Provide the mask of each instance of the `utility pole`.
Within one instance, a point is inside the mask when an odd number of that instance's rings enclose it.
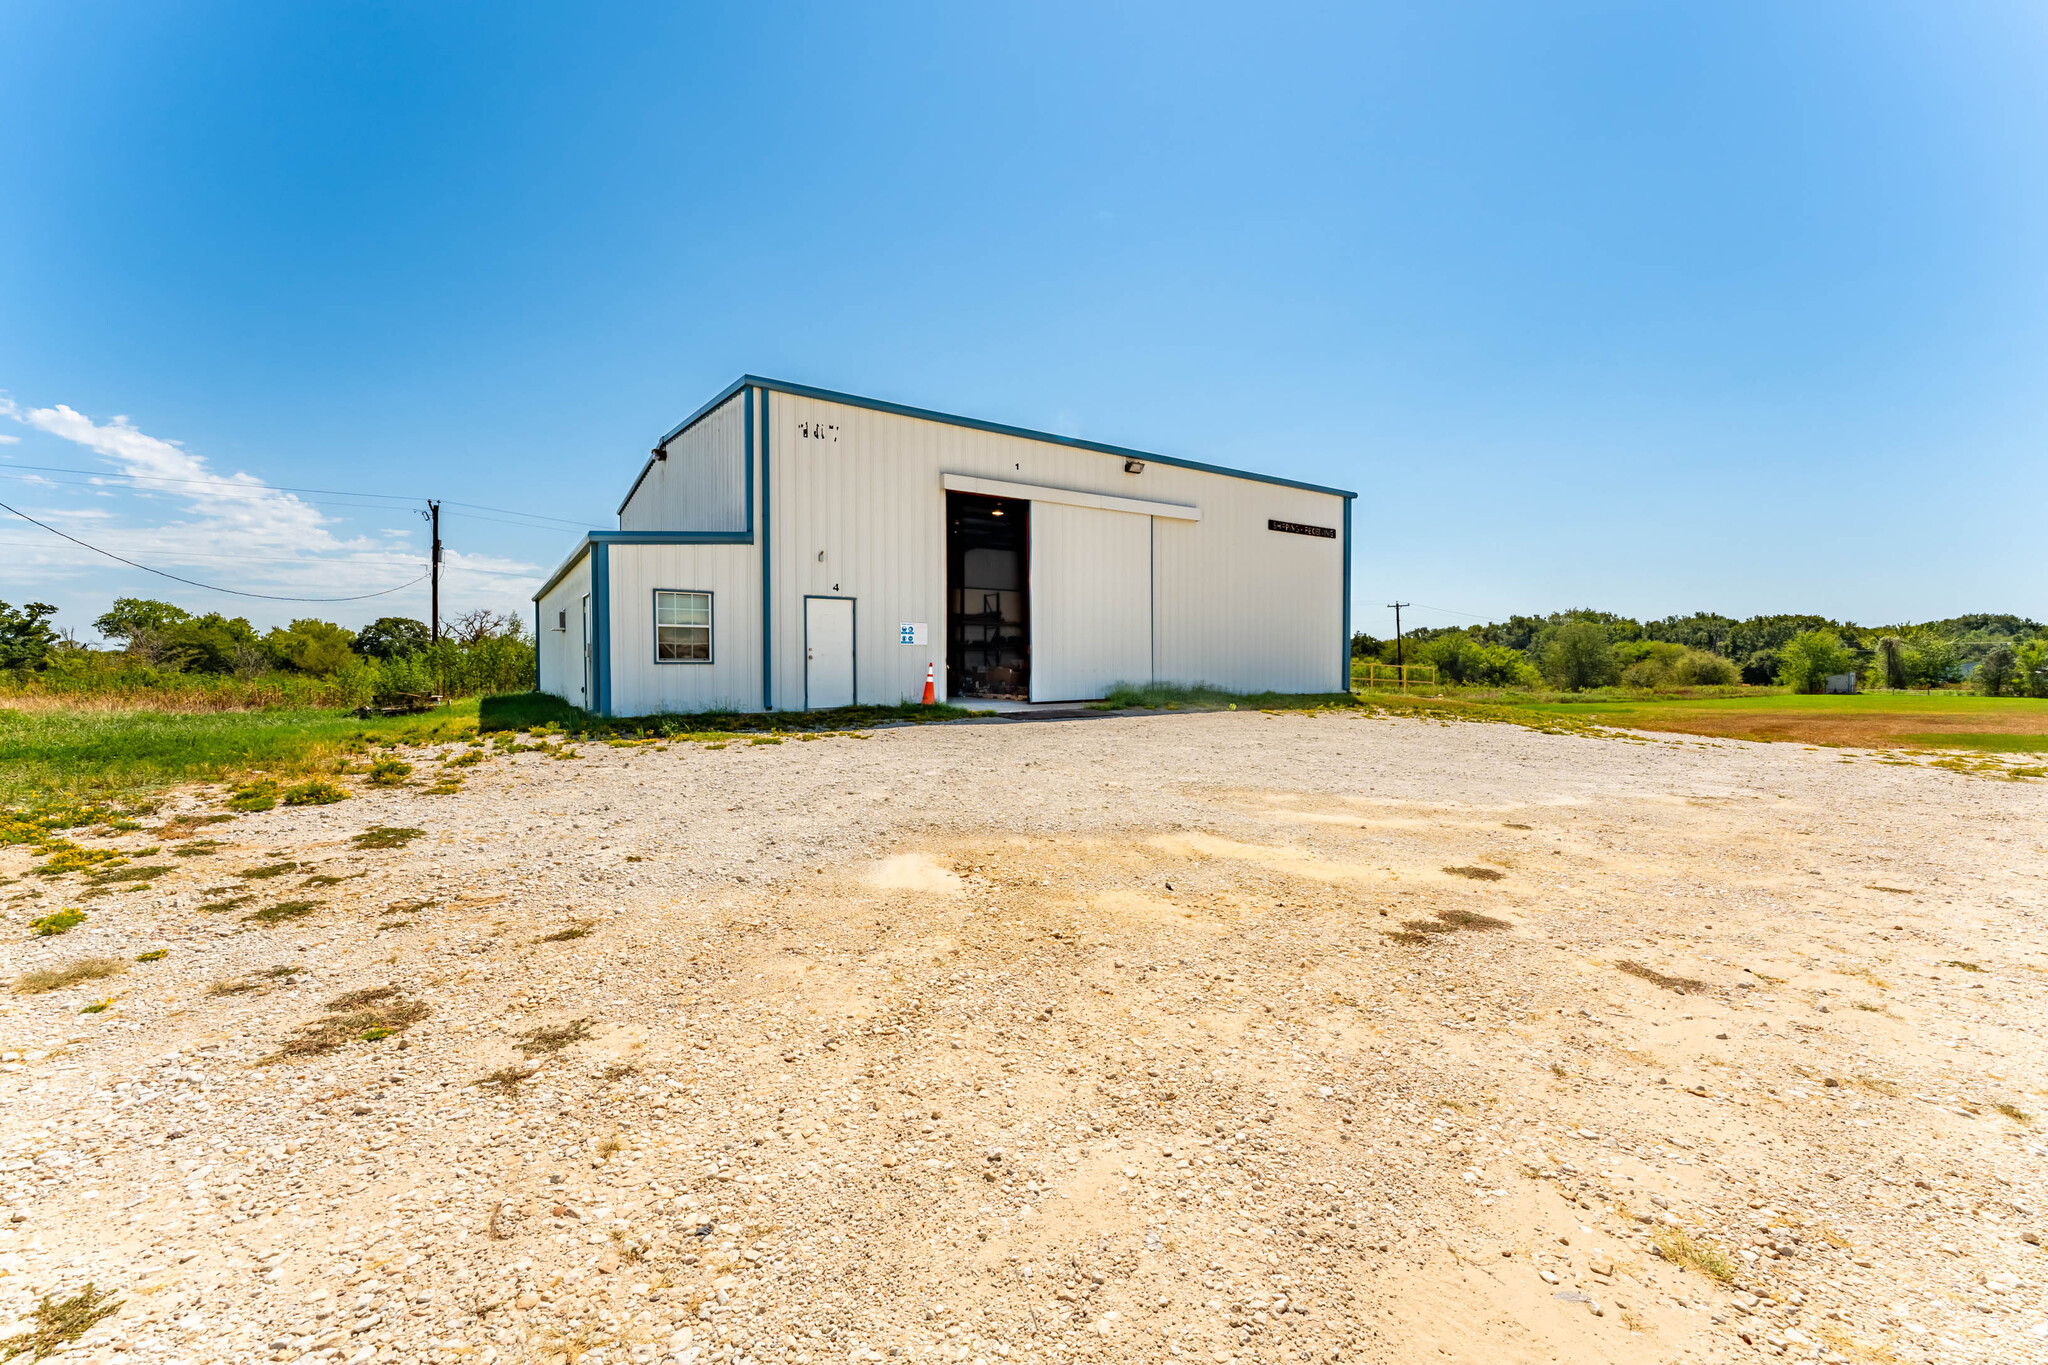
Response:
[[[443,551],[439,530],[439,518],[440,504],[438,500],[427,500],[431,525],[431,583],[430,628],[432,642],[438,646],[441,636],[441,619],[439,609],[439,593]]]
[[[1411,604],[1397,602],[1388,605],[1395,612],[1397,631],[1397,666],[1405,666],[1405,661],[1403,650],[1400,611],[1406,606]]]

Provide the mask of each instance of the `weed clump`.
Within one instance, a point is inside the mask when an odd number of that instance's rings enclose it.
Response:
[[[539,1027],[520,1033],[517,1046],[521,1053],[528,1058],[558,1052],[571,1044],[589,1039],[592,1020],[586,1017],[573,1020],[563,1024]]]
[[[353,1042],[376,1042],[402,1033],[432,1012],[426,1003],[405,997],[396,987],[384,986],[348,992],[327,1002],[325,1015],[300,1027],[276,1052],[260,1060],[264,1064],[327,1053]]]
[[[220,851],[223,846],[219,841],[209,838],[192,840],[172,850],[174,855],[180,857],[189,857],[210,856]]]
[[[201,905],[199,909],[206,913],[220,913],[234,910],[255,900],[254,895],[239,895],[224,900]]]
[[[40,1360],[81,1337],[95,1325],[119,1311],[123,1302],[97,1290],[89,1281],[78,1294],[60,1301],[52,1294],[45,1295],[34,1310],[32,1327],[0,1343],[0,1359],[10,1359],[20,1354],[30,1354],[34,1360]]]
[[[1445,873],[1473,880],[1486,881],[1496,881],[1504,879],[1505,874],[1495,869],[1474,865],[1448,866],[1442,869]]]
[[[532,1074],[530,1070],[518,1065],[509,1065],[476,1080],[473,1085],[495,1087],[505,1092],[511,1092]]]
[[[168,955],[168,949],[155,949],[137,955],[135,961],[144,963],[164,960]]]
[[[380,827],[371,828],[351,837],[351,843],[357,850],[370,850],[402,848],[425,833],[423,829],[408,827]]]
[[[30,928],[35,936],[45,937],[63,934],[85,921],[86,917],[84,911],[74,908],[65,908],[32,921]]]
[[[257,812],[268,811],[276,806],[279,796],[279,785],[272,779],[258,779],[236,785],[225,804],[229,810],[245,812]]]
[[[266,925],[272,925],[310,916],[318,909],[318,902],[302,900],[278,902],[243,917],[243,922]]]
[[[120,866],[127,861],[125,856],[113,850],[84,848],[67,839],[57,838],[42,843],[41,850],[47,855],[45,861],[34,869],[37,875],[45,877],[57,877],[76,872],[86,872]]]
[[[235,875],[243,881],[273,878],[298,869],[301,865],[294,861],[286,861],[244,870]]]
[[[113,1002],[111,997],[83,1006],[78,1012],[92,1014],[102,1013],[108,1010]]]
[[[1735,1277],[1734,1266],[1721,1251],[1678,1228],[1661,1227],[1652,1236],[1657,1250],[1662,1257],[1676,1265],[1695,1270],[1723,1283],[1732,1282]]]
[[[565,942],[587,937],[591,932],[589,927],[584,925],[576,925],[536,939],[536,943]]]
[[[125,972],[127,964],[118,959],[109,957],[88,957],[59,967],[29,972],[17,978],[13,986],[17,993],[26,995],[47,993],[92,980],[108,978]]]
[[[331,804],[346,799],[349,794],[345,789],[322,779],[312,779],[284,789],[281,798],[286,806],[298,806]]]
[[[1618,970],[1679,994],[1701,993],[1707,989],[1706,984],[1698,979],[1668,975],[1636,962],[1623,960],[1614,964]]]
[[[397,758],[383,758],[372,763],[368,771],[368,781],[373,785],[383,787],[395,787],[404,785],[405,779],[413,772],[413,765]]]

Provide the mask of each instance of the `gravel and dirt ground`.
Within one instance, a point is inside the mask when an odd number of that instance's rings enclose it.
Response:
[[[94,957],[112,974],[6,998],[0,1038],[0,1312],[57,1345],[60,1309],[116,1308],[59,1350],[76,1361],[1062,1362],[1942,1360],[2048,1360],[2043,1049],[2048,787],[1788,745],[1580,736],[1363,715],[1238,713],[958,724],[762,744],[534,744],[417,754],[409,786],[222,819],[223,789],[185,789],[129,834],[71,837],[132,855],[98,884],[38,876],[28,847],[0,848],[12,977],[33,988]],[[28,938],[27,921],[70,903],[88,918],[61,936]]]

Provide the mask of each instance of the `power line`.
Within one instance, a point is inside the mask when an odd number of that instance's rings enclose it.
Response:
[[[219,478],[181,478],[170,476],[124,474],[74,468],[15,463],[10,461],[0,468],[83,475],[98,480],[118,480],[146,484],[175,484],[225,487],[247,492],[277,491],[338,497],[355,497],[379,499],[394,502],[418,502],[422,499],[408,495],[396,495],[350,490],[340,490],[278,485],[259,482],[253,484]],[[589,529],[584,522],[450,500],[446,505],[552,522],[577,529]]]
[[[430,574],[424,574],[409,582],[376,592],[344,597],[302,597],[256,593],[203,583],[142,564],[91,544],[40,521],[4,503],[0,503],[0,508],[57,536],[115,561],[161,577],[204,589],[236,596],[263,600],[312,603],[333,603],[366,600],[395,593],[424,580]]]

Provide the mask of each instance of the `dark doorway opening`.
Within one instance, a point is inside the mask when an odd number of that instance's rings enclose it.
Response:
[[[1029,501],[947,492],[947,696],[1029,700],[1030,677],[1028,581]]]

